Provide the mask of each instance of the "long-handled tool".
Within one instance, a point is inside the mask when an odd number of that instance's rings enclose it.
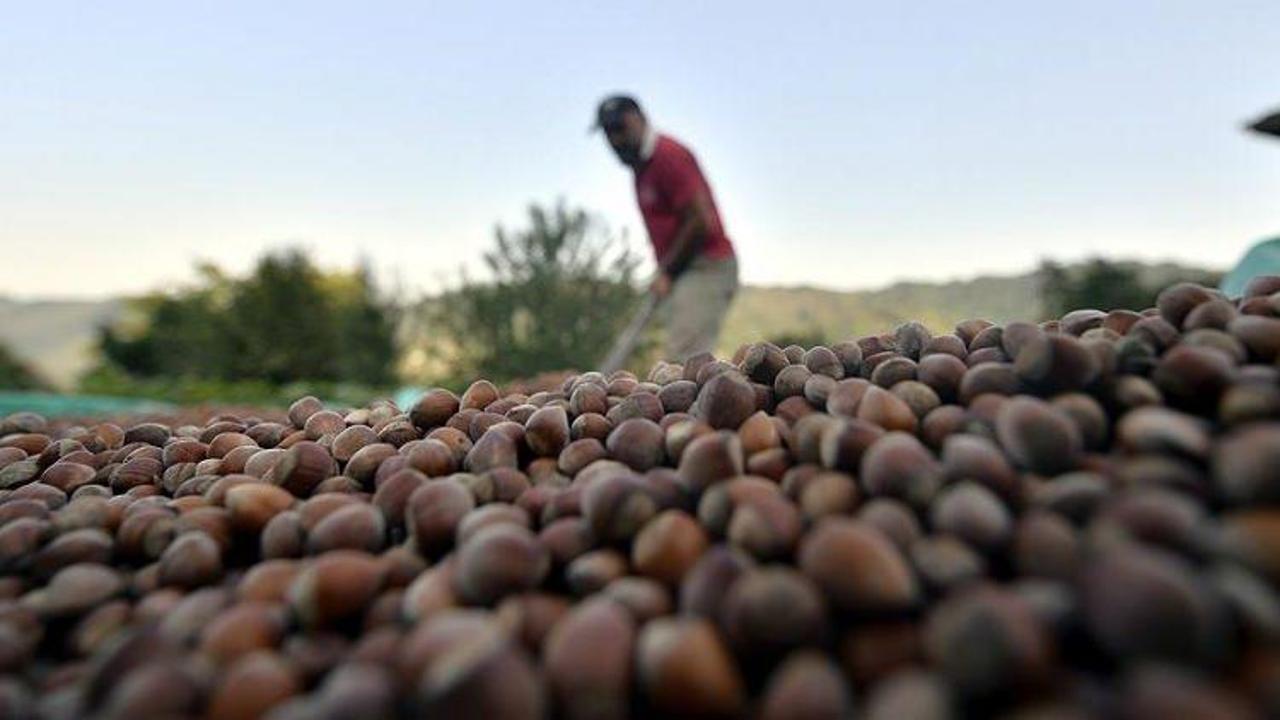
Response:
[[[640,339],[643,332],[652,318],[660,303],[658,298],[652,293],[646,293],[645,297],[632,319],[617,339],[610,351],[601,364],[600,371],[606,375],[610,374],[622,368],[627,359],[634,350]]]

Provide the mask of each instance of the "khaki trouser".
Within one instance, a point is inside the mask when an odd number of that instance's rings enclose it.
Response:
[[[664,308],[664,317],[667,329],[666,359],[680,363],[694,354],[714,351],[724,319],[737,292],[739,284],[737,258],[718,259],[699,257],[675,281]]]

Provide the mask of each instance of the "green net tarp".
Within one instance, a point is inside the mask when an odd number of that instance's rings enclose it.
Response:
[[[22,411],[34,412],[48,417],[148,413],[161,413],[173,410],[173,405],[144,399],[121,397],[62,394],[51,393],[0,391],[0,416]]]
[[[1229,297],[1238,297],[1242,295],[1247,284],[1252,278],[1262,275],[1280,275],[1280,236],[1259,242],[1249,249],[1237,264],[1222,280],[1219,289]]]

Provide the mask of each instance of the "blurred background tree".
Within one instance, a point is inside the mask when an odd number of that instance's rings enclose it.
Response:
[[[1059,317],[1076,309],[1096,309],[1106,311],[1121,309],[1137,311],[1153,307],[1160,290],[1175,282],[1184,281],[1194,282],[1216,288],[1222,274],[1213,272],[1182,272],[1177,278],[1161,274],[1151,278],[1149,268],[1130,262],[1117,262],[1095,257],[1077,265],[1067,266],[1050,260],[1042,261],[1038,271],[1043,309],[1048,317]]]
[[[0,389],[28,391],[44,391],[49,389],[48,385],[36,372],[14,355],[7,345],[0,343]]]
[[[826,334],[821,328],[812,326],[807,328],[802,328],[794,331],[771,336],[765,340],[781,348],[785,348],[790,345],[797,345],[807,350],[815,346],[828,344],[830,341]]]
[[[460,286],[443,294],[432,305],[433,341],[451,349],[453,376],[484,377],[500,382],[544,372],[583,367],[599,360],[628,321],[640,295],[635,276],[641,260],[597,220],[581,209],[568,209],[562,201],[551,209],[530,206],[528,227],[512,231],[498,226],[492,247],[482,255],[489,277],[480,282],[463,273]]]
[[[185,380],[202,382],[253,383],[255,388],[278,388],[290,383],[349,383],[372,387],[389,387],[395,380],[397,307],[381,293],[365,263],[352,272],[322,273],[302,250],[291,248],[262,255],[247,278],[231,278],[214,265],[201,266],[197,285],[174,293],[156,293],[133,301],[133,322],[99,328],[97,346],[103,361],[80,383],[84,391],[117,394],[139,394],[139,388],[129,386],[129,380]]]

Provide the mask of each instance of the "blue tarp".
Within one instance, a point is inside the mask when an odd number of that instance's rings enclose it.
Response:
[[[1259,242],[1249,249],[1232,270],[1223,278],[1219,289],[1229,297],[1233,298],[1242,296],[1246,285],[1252,278],[1262,275],[1280,275],[1280,236]]]
[[[172,411],[174,406],[164,403],[137,398],[29,392],[0,392],[0,417],[20,411],[34,412],[47,417],[100,415],[109,414],[161,413]]]

